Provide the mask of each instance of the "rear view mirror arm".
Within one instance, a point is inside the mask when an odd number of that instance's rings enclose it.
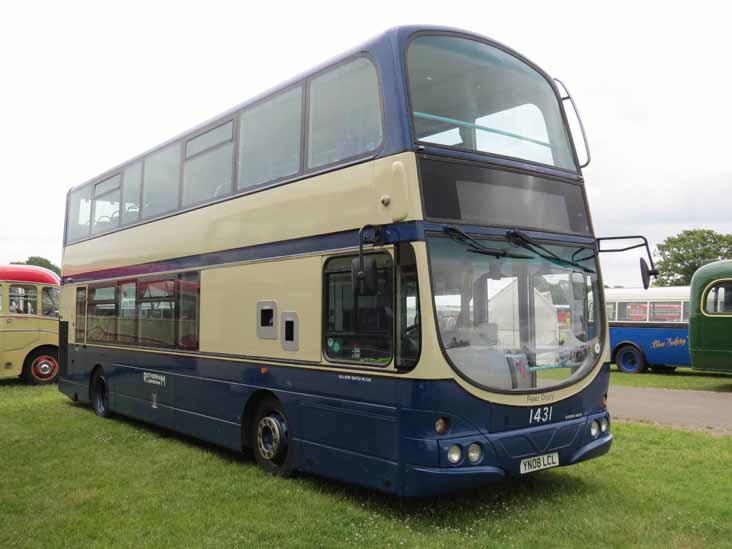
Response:
[[[641,258],[641,271],[644,288],[648,289],[649,281],[651,276],[655,277],[659,274],[658,270],[655,266],[647,239],[641,235],[634,235],[630,236],[624,236],[604,237],[596,238],[597,248],[598,253],[611,253],[622,252],[640,248],[645,248],[650,265],[650,269],[643,258]],[[631,239],[641,239],[641,243],[620,248],[606,249],[601,248],[601,241],[622,240],[628,240]]]

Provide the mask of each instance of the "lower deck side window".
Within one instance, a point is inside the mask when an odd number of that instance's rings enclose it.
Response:
[[[193,272],[153,279],[128,280],[102,286],[94,286],[89,289],[89,299],[87,319],[87,340],[102,343],[116,343],[158,348],[178,348],[188,350],[197,350],[199,345],[199,314],[200,276],[198,272]],[[77,331],[79,320],[79,312],[77,307]]]

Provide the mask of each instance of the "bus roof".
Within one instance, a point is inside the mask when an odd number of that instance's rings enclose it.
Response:
[[[704,265],[697,270],[692,277],[691,284],[695,291],[699,291],[708,284],[713,281],[719,279],[732,279],[732,260],[720,260]]]
[[[53,272],[47,269],[41,267],[28,265],[0,265],[0,281],[23,282],[51,285],[60,285],[60,278]]]
[[[656,287],[646,290],[639,288],[610,288],[605,290],[605,302],[622,301],[662,301],[664,300],[677,301],[689,300],[690,291],[689,286],[673,286],[671,287]]]

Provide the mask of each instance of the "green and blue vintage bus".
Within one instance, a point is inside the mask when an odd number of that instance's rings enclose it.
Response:
[[[607,406],[610,355],[601,276],[580,161],[571,137],[565,106],[573,107],[567,89],[518,52],[479,35],[438,27],[399,27],[70,190],[68,194],[63,265],[60,390],[73,400],[90,403],[99,416],[126,415],[235,450],[251,448],[258,464],[275,475],[305,471],[402,495],[439,494],[557,466],[569,466],[605,454],[613,443]]]
[[[693,369],[723,372],[732,372],[732,260],[722,260],[704,265],[695,272],[691,281],[691,294],[689,324],[689,343]]]

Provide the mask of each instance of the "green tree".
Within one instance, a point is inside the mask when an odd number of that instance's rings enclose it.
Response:
[[[30,265],[42,267],[50,270],[61,276],[61,269],[51,261],[43,257],[37,256],[31,256],[25,261],[12,262],[12,264],[25,265]]]
[[[664,242],[658,245],[656,251],[656,266],[660,272],[653,285],[660,286],[680,286],[689,285],[693,273],[700,267],[708,262],[721,259],[732,258],[732,235],[721,234],[709,229],[691,229],[667,238]]]

